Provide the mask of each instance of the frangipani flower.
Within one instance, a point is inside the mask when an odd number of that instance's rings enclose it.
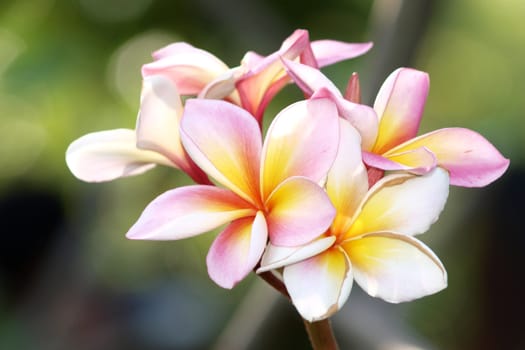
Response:
[[[304,30],[297,30],[285,40],[279,50],[265,57],[251,51],[246,54],[238,67],[230,68],[214,55],[185,43],[178,43],[172,44],[154,53],[155,61],[143,66],[143,75],[162,74],[170,77],[180,89],[182,95],[197,95],[204,98],[226,99],[242,107],[248,111],[260,122],[265,109],[271,98],[289,82],[281,62],[280,56],[291,60],[299,60],[303,63],[317,67],[321,67],[359,56],[365,53],[372,47],[372,43],[347,43],[331,40],[322,40],[310,42],[308,32]]]
[[[219,100],[193,99],[187,101],[181,124],[181,138],[187,152],[202,169],[224,187],[201,185],[182,187],[166,192],[150,203],[126,237],[134,239],[171,240],[193,236],[230,223],[214,241],[207,256],[207,264],[210,277],[222,287],[230,288],[247,275],[258,263],[268,240],[278,246],[293,246],[305,244],[322,234],[330,225],[336,213],[326,193],[318,184],[326,175],[336,156],[339,136],[338,118],[335,106],[328,99],[318,99],[298,102],[281,111],[272,122],[263,145],[258,123],[247,111],[232,104]]]
[[[66,152],[66,161],[69,168],[76,177],[84,181],[91,182],[109,181],[117,178],[140,174],[160,164],[177,168],[185,172],[196,182],[206,184],[210,183],[203,171],[199,169],[187,154],[181,144],[179,132],[179,125],[183,110],[182,103],[176,88],[170,80],[162,76],[151,76],[144,79],[141,97],[141,107],[137,119],[136,130],[126,129],[118,129],[96,132],[85,135],[71,143]]]
[[[369,114],[364,118],[347,118],[360,133],[362,138],[363,160],[368,166],[384,170],[398,170],[409,171],[416,174],[424,174],[438,166],[450,171],[450,184],[468,187],[482,187],[499,178],[508,167],[509,161],[501,155],[499,151],[481,135],[471,130],[463,128],[444,128],[416,137],[429,89],[428,73],[408,68],[399,68],[390,75],[380,89],[374,104],[377,122],[371,122]],[[330,91],[339,107],[341,114],[346,103],[337,89],[320,71],[298,63],[285,61],[289,73],[300,88],[310,95],[322,89]]]
[[[438,217],[444,206],[448,195],[449,179],[447,172],[438,167],[424,176],[401,174],[386,176],[369,189],[366,169],[362,162],[359,136],[349,123],[341,119],[340,145],[337,157],[327,177],[326,190],[337,211],[336,218],[323,237],[298,247],[279,247],[272,243],[264,254],[259,272],[283,267],[282,276],[293,303],[303,318],[311,322],[327,318],[342,307],[349,295],[354,280],[369,294],[394,303],[407,301],[434,293],[446,287],[447,275],[443,265],[431,250],[412,235],[425,232]]]

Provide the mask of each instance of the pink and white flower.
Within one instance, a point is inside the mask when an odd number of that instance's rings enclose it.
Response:
[[[336,216],[331,226],[322,237],[297,247],[284,247],[271,243],[263,256],[259,272],[282,268],[282,277],[293,303],[302,317],[311,322],[329,317],[343,306],[349,295],[354,280],[369,294],[394,303],[407,301],[437,292],[447,286],[447,274],[441,262],[427,246],[412,236],[425,232],[438,217],[444,206],[448,195],[449,179],[447,172],[438,167],[424,176],[401,174],[386,176],[369,189],[366,169],[361,160],[360,137],[347,121],[341,119],[339,152],[327,178],[326,190],[337,212]]]
[[[173,240],[193,236],[229,223],[212,244],[207,259],[209,275],[220,287],[231,288],[258,265],[268,240],[278,246],[293,246],[305,244],[322,234],[330,226],[335,214],[334,208],[324,190],[318,185],[325,177],[336,156],[339,136],[339,127],[336,107],[328,99],[317,99],[298,102],[289,106],[278,114],[269,129],[263,145],[258,123],[247,111],[232,104],[218,100],[195,99],[187,101],[181,124],[181,138],[187,152],[198,166],[225,188],[206,185],[186,186],[166,192],[150,203],[126,237],[134,239]]]

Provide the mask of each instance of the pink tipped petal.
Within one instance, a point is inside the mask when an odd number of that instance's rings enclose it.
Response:
[[[396,303],[408,301],[432,294],[444,289],[447,285],[447,274],[441,262],[429,248],[413,237],[391,233],[377,233],[367,235],[359,239],[353,240],[345,244],[345,249],[349,255],[352,264],[354,277],[356,281],[369,295],[381,298],[389,302]]]
[[[476,132],[465,128],[444,128],[422,135],[399,146],[388,153],[396,153],[401,152],[419,147],[426,147],[436,155],[438,165],[448,170],[450,174],[450,183],[454,185],[468,187],[482,187],[487,185],[499,178],[506,170],[509,165],[509,160],[503,157],[499,151],[488,141],[482,136]]]
[[[229,69],[223,62],[213,55],[206,51],[199,49],[187,44],[183,44],[176,47],[168,47],[164,50],[158,51],[153,55],[159,59],[142,67],[142,74],[144,78],[153,75],[164,75],[174,81],[181,95],[197,95],[204,87],[207,84]]]
[[[115,129],[87,134],[81,137],[70,144],[66,152],[66,162],[71,172],[78,178],[84,181],[91,182],[98,182],[109,181],[118,178],[140,174],[152,168],[157,164],[176,167],[169,159],[158,153],[146,150],[141,150],[136,147],[136,135],[134,130],[126,129]]]
[[[268,211],[267,221],[270,240],[272,244],[280,246],[296,246],[305,244],[323,234],[330,225],[335,215],[335,210],[324,190],[315,183],[306,178],[300,177],[293,177],[283,182],[269,197],[265,204]]]
[[[368,181],[367,172],[361,160],[360,136],[357,132],[346,120],[340,119],[340,138],[337,156],[328,174],[326,185],[326,191],[337,211],[336,217],[332,226],[332,231],[339,233],[346,232],[351,224],[351,219],[354,215],[361,201],[365,196],[368,190]]]
[[[395,232],[407,235],[413,235],[425,232],[438,218],[445,205],[448,196],[449,184],[448,172],[440,168],[436,168],[429,174],[422,176],[415,176],[406,174],[387,176],[377,182],[370,190],[359,213],[346,237],[353,237],[368,233],[383,231]]]
[[[238,218],[255,215],[255,210],[250,205],[230,191],[213,186],[197,185],[182,187],[168,191],[160,195],[147,206],[138,220],[130,229],[126,236],[131,239],[160,240],[175,240],[189,237],[206,232]]]
[[[259,273],[282,267],[284,266],[293,264],[300,261],[305,260],[326,250],[332,246],[336,239],[334,236],[329,236],[317,239],[304,245],[293,247],[276,246],[270,243],[269,243],[261,260],[261,267],[256,271]]]
[[[321,320],[329,317],[338,310],[344,303],[348,297],[350,292],[352,283],[351,268],[347,257],[345,253],[338,249],[330,249],[323,253],[298,263],[291,265],[285,267],[283,273],[284,282],[294,305],[302,317],[310,322]]]
[[[323,67],[345,60],[357,57],[362,55],[369,51],[373,47],[373,42],[361,43],[349,43],[332,40],[319,40],[311,42],[311,47],[316,60],[319,67]]]
[[[364,151],[363,154],[363,160],[368,166],[387,171],[407,171],[414,174],[422,175],[427,173],[437,166],[437,160],[435,155],[427,147],[420,147],[415,149],[409,150],[402,152],[389,152],[383,155],[379,155]]]
[[[237,220],[228,226],[214,241],[209,251],[207,258],[208,273],[212,280],[222,287],[230,289],[245,277],[252,271],[259,261],[266,245],[267,239],[267,228],[264,216],[262,212],[258,212],[255,218],[246,218]]]
[[[222,184],[249,201],[257,202],[259,197],[259,173],[261,145],[261,133],[258,125],[254,118],[243,109],[225,101],[200,99],[187,100],[183,119],[181,123],[181,138],[187,152],[199,167]]]
[[[381,154],[399,144],[416,136],[424,109],[429,88],[429,78],[427,73],[413,69],[401,68],[393,72],[386,80],[382,86],[378,94],[374,104],[374,108],[380,120],[378,137],[375,145],[373,149],[374,153]]]
[[[323,88],[327,89],[337,97],[342,97],[337,87],[319,70],[313,67],[290,60],[282,59],[282,60],[287,72],[298,86],[307,96],[311,96],[315,92]]]
[[[336,156],[339,136],[339,125],[336,107],[329,99],[316,99],[294,103],[279,113],[271,124],[267,133],[263,150],[261,181],[263,199],[267,197],[279,183],[292,176],[304,176],[310,178],[313,182],[318,182],[325,177]]]

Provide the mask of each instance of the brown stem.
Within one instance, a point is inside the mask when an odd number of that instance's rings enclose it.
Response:
[[[324,319],[324,320],[313,322],[303,321],[311,343],[314,350],[339,350],[329,319]]]
[[[290,297],[284,284],[284,283],[271,272],[267,271],[268,272],[264,272],[257,274],[276,290],[288,299],[290,300]]]

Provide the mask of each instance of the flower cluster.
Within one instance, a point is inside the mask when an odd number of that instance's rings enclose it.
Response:
[[[347,43],[330,40],[310,41],[307,30],[298,30],[285,40],[279,50],[267,56],[248,51],[237,67],[230,68],[214,55],[185,43],[174,43],[153,53],[154,61],[142,66],[143,84],[140,109],[135,130],[119,129],[92,133],[75,140],[67,150],[66,161],[73,174],[83,181],[99,182],[142,173],[159,164],[179,168],[197,183],[167,191],[151,202],[126,235],[130,239],[173,240],[193,236],[226,225],[214,241],[206,258],[210,278],[223,288],[231,288],[254,270],[258,273],[273,272],[282,280],[294,305],[303,318],[312,321],[328,318],[346,302],[354,280],[369,294],[394,303],[410,300],[434,293],[447,286],[447,274],[441,262],[430,249],[414,236],[425,232],[436,221],[446,202],[449,186],[483,187],[503,175],[509,163],[490,143],[476,132],[461,128],[447,128],[416,136],[429,89],[429,78],[425,72],[407,68],[397,69],[385,80],[372,107],[361,104],[357,75],[353,75],[344,94],[320,71],[321,67],[364,54],[372,47],[371,43]],[[288,83],[295,83],[307,97],[288,106],[277,113],[264,137],[261,131],[265,108],[275,95]]]

